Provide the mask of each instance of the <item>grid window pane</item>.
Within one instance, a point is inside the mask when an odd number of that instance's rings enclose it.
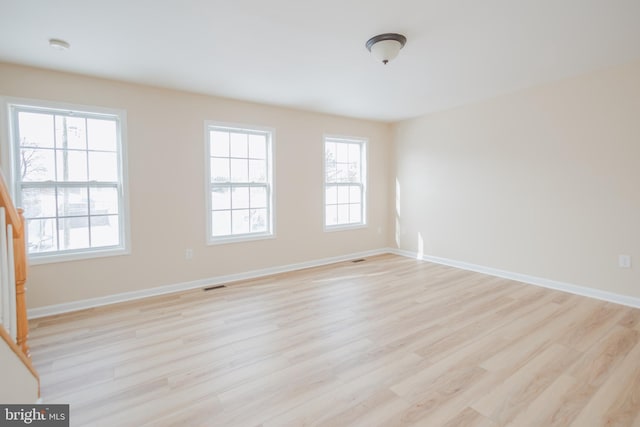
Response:
[[[232,190],[232,209],[244,209],[249,208],[249,187],[239,187]]]
[[[17,202],[24,206],[27,225],[28,254],[52,253],[64,251],[76,254],[95,248],[114,247],[124,250],[122,202],[124,191],[120,176],[120,115],[101,112],[98,118],[95,113],[81,111],[65,112],[37,106],[27,107],[13,105],[10,110],[19,127],[14,144],[18,149],[20,173],[15,182],[18,193]]]
[[[117,188],[91,187],[89,188],[90,195],[90,209],[92,215],[117,214],[119,211],[119,200]]]
[[[230,162],[231,162],[231,182],[245,183],[249,181],[248,176],[248,159],[238,159],[232,158]]]
[[[241,209],[237,210],[232,210],[232,234],[245,234],[250,232],[250,209]]]
[[[351,204],[349,205],[350,213],[350,223],[357,223],[361,222],[361,205],[359,204]]]
[[[88,206],[87,187],[79,188],[68,188],[62,187],[57,189],[58,216],[85,216],[89,214]]]
[[[230,156],[238,158],[248,158],[248,135],[243,133],[238,133],[234,132],[230,134]]]
[[[51,187],[52,188],[29,188],[22,191],[22,204],[24,211],[24,217],[29,218],[56,217],[56,197],[55,188]]]
[[[56,136],[56,148],[61,149],[77,149],[84,150],[87,148],[86,141],[86,121],[83,117],[61,116],[57,115],[55,118]]]
[[[329,186],[326,186],[325,193],[325,203],[328,204],[337,204],[337,186],[333,185]]]
[[[119,219],[117,215],[101,215],[99,216],[94,216],[90,217],[91,226],[90,230],[91,234],[91,243],[92,247],[101,247],[118,245],[119,241]]]
[[[231,211],[212,211],[212,234],[215,236],[225,236],[231,234]]]
[[[99,181],[114,182],[118,181],[118,158],[116,153],[102,152],[89,152],[89,181]]]
[[[271,203],[270,196],[270,133],[223,127],[209,126],[207,146],[210,158],[211,185],[210,189],[211,215],[211,237],[230,237],[255,233],[271,233],[270,216]]]
[[[87,181],[87,152],[83,151],[55,150],[56,157],[57,169],[57,181]]]
[[[19,161],[20,163],[20,180],[23,181],[33,182],[42,181],[51,181],[55,180],[55,158],[54,151],[50,150],[26,148],[21,148]]]
[[[108,151],[116,152],[118,144],[117,125],[114,121],[110,120],[94,119],[87,119],[88,147],[89,150]]]
[[[56,219],[26,219],[27,231],[27,248],[29,253],[39,253],[57,251],[57,242]]]
[[[29,147],[54,148],[54,120],[52,115],[48,114],[25,112],[20,112],[18,115],[18,122],[19,144],[21,146]]]
[[[214,187],[211,192],[212,204],[213,209],[220,210],[226,210],[231,208],[231,192],[229,187],[222,188],[218,187]]]
[[[229,133],[222,131],[210,131],[210,152],[212,156],[219,157],[229,157]]]
[[[62,218],[58,220],[59,245],[61,250],[65,250],[85,248],[89,247],[89,217],[75,217],[73,218]]]
[[[213,158],[210,160],[211,176],[211,182],[230,182],[230,160],[227,158]]]
[[[337,205],[337,223],[340,224],[348,224],[349,222],[349,206],[347,205]]]

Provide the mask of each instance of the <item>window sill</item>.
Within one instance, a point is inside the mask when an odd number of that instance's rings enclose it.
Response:
[[[239,243],[260,240],[272,239],[276,237],[274,233],[261,233],[259,234],[248,234],[235,236],[223,237],[209,237],[207,244],[213,246],[219,245],[235,243]]]
[[[367,228],[367,224],[360,223],[358,224],[348,224],[342,225],[328,226],[324,226],[324,231],[327,232],[334,232],[351,230]]]
[[[122,248],[108,248],[110,249],[94,250],[89,250],[74,252],[71,251],[62,253],[48,254],[32,254],[28,256],[29,265],[38,265],[56,263],[74,261],[84,260],[107,257],[128,255],[130,254],[130,250]]]

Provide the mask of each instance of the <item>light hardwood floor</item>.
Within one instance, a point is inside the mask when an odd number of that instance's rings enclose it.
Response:
[[[640,426],[640,310],[397,256],[383,255],[358,263],[347,262],[233,284],[223,289],[191,291],[31,321],[31,351],[42,382],[42,397],[46,403],[70,403],[72,426],[365,426]]]

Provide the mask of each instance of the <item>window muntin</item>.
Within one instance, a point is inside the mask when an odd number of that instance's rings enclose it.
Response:
[[[325,205],[324,220],[325,230],[366,225],[366,139],[353,139],[325,137],[324,146],[325,150],[324,167],[324,199]]]
[[[32,262],[55,261],[126,253],[125,194],[123,172],[122,132],[124,112],[91,111],[35,105],[9,104],[11,120],[11,136],[16,205],[23,207],[26,221],[27,251]]]
[[[272,134],[270,130],[240,128],[223,125],[207,124],[207,135],[209,191],[208,225],[209,225],[208,239],[210,243],[219,243],[229,241],[273,236],[272,201]]]

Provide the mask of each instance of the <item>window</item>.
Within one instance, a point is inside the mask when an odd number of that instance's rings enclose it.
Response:
[[[218,243],[267,237],[273,237],[273,208],[272,157],[273,131],[253,128],[240,128],[217,124],[206,123],[206,142],[208,163],[208,243]]]
[[[14,186],[16,205],[23,207],[26,221],[27,249],[31,263],[57,261],[127,253],[126,214],[122,138],[125,113],[114,110],[69,108],[47,103],[8,103],[11,125],[11,175]]]
[[[325,201],[325,230],[362,226],[366,224],[366,139],[353,139],[330,137],[325,137],[325,163],[324,171]]]

